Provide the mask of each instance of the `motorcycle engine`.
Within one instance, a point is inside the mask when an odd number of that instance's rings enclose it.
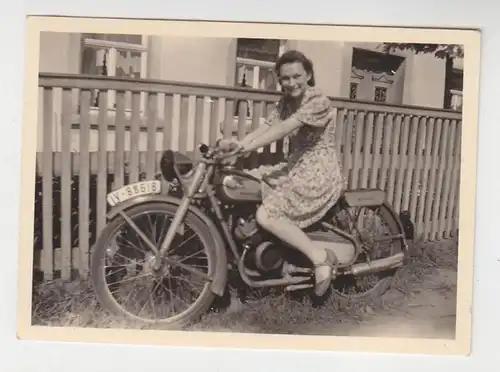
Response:
[[[282,247],[278,246],[272,242],[265,240],[256,220],[253,218],[246,220],[240,217],[237,221],[236,225],[234,229],[234,234],[237,240],[251,247],[251,249],[247,256],[246,264],[253,268],[263,272],[273,271],[281,268],[284,262]]]
[[[263,240],[262,234],[255,217],[252,216],[247,219],[241,217],[237,218],[235,225],[233,230],[235,238],[243,244],[249,245],[255,247],[259,245]]]

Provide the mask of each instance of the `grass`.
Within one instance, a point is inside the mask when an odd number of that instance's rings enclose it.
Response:
[[[402,306],[411,295],[418,292],[424,278],[434,273],[441,268],[456,270],[457,260],[457,242],[455,238],[446,241],[435,243],[427,243],[417,242],[412,245],[410,263],[396,275],[391,291],[392,296],[385,296],[369,302],[356,303],[331,297],[320,307],[313,306],[308,297],[301,298],[284,294],[275,293],[254,301],[224,310],[215,309],[207,314],[197,323],[189,327],[188,330],[207,331],[218,331],[286,334],[316,332],[322,329],[332,328],[339,323],[347,323],[358,324],[371,315]],[[37,285],[33,288],[32,309],[33,325],[111,328],[142,328],[138,325],[102,310],[94,297],[90,282],[82,280],[70,281],[56,280]]]

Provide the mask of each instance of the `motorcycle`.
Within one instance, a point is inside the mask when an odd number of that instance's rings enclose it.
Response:
[[[260,228],[254,216],[262,200],[261,184],[264,180],[239,169],[227,161],[233,154],[203,144],[199,145],[200,159],[196,162],[176,151],[168,150],[163,153],[160,163],[160,171],[154,179],[140,181],[109,192],[107,202],[111,207],[107,217],[108,221],[92,249],[91,278],[99,304],[108,310],[144,324],[160,323],[165,326],[178,327],[195,322],[210,309],[216,299],[224,296],[231,281],[230,274],[235,274],[245,288],[252,290],[279,289],[290,292],[305,291],[313,297],[314,273],[312,264],[304,255]],[[408,256],[408,241],[411,237],[411,221],[403,220],[404,215],[396,213],[386,201],[384,191],[377,189],[345,190],[335,206],[318,222],[304,230],[315,244],[331,251],[338,260],[331,289],[335,295],[356,300],[382,295],[388,290],[398,269],[404,265]],[[371,274],[375,276],[374,284],[366,290],[362,284]],[[132,283],[148,280],[147,285],[141,286]],[[138,299],[131,300],[132,294],[138,292]],[[179,276],[183,273],[190,275],[189,279]],[[380,221],[369,214],[379,214]],[[360,214],[365,209],[368,215]],[[366,233],[373,230],[373,236]]]

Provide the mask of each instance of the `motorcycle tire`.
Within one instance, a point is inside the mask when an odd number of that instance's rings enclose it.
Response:
[[[115,233],[128,224],[122,216],[118,216],[109,222],[100,235],[93,249],[91,260],[91,279],[98,301],[104,308],[133,321],[147,325],[159,324],[164,328],[179,328],[194,322],[209,310],[216,296],[212,291],[210,282],[205,283],[203,289],[198,297],[187,310],[175,316],[163,319],[146,319],[133,314],[120,306],[113,296],[106,282],[104,262],[106,258],[107,248]],[[203,244],[208,263],[207,276],[212,277],[216,269],[216,255],[210,228],[193,213],[188,212],[182,222],[187,225],[196,233]],[[127,216],[132,219],[145,214],[162,213],[173,217],[176,212],[177,205],[165,203],[148,203],[130,208],[126,212]]]
[[[344,300],[354,301],[352,302],[371,300],[369,299],[378,298],[385,294],[391,287],[397,271],[397,269],[390,270],[391,274],[380,279],[372,288],[367,291],[354,294],[345,294],[333,288],[332,291],[335,296]],[[380,207],[380,212],[389,230],[390,235],[396,235],[404,233],[401,229],[395,214],[388,205],[385,204]],[[404,251],[404,245],[402,239],[395,239],[390,254],[393,255]]]

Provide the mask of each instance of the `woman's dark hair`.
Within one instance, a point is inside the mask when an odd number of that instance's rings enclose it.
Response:
[[[306,72],[312,75],[308,82],[308,86],[315,87],[315,79],[313,65],[312,61],[309,59],[302,53],[296,50],[289,50],[280,56],[275,65],[275,71],[278,77],[279,77],[281,67],[285,64],[298,62],[302,64]]]

